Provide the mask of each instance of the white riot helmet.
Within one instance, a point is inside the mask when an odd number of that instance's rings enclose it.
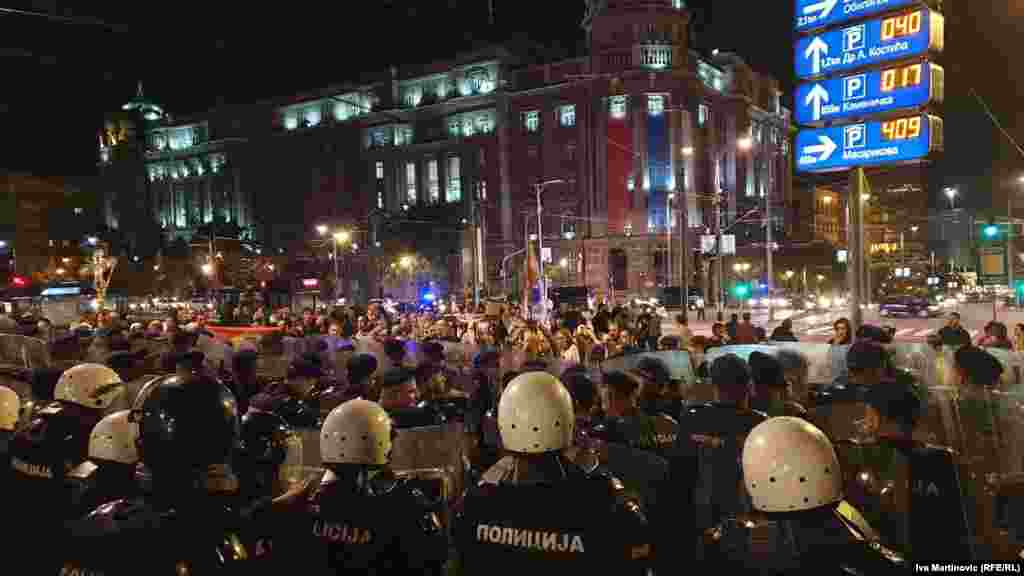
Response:
[[[835,503],[843,499],[842,474],[832,443],[820,429],[802,419],[791,417],[776,417],[765,421],[753,428],[746,439],[742,455],[742,465],[745,485],[752,499],[754,508],[763,512],[789,512],[807,510]]]
[[[550,374],[543,372],[530,372],[518,376],[511,381],[501,395],[498,410],[498,425],[502,442],[507,450],[518,453],[535,454],[562,450],[572,444],[574,429],[574,413],[571,397],[560,381]]]
[[[343,464],[382,465],[387,464],[392,445],[391,433],[392,429],[391,419],[387,412],[377,403],[361,399],[356,399],[345,402],[333,409],[323,423],[320,442],[321,460],[324,464]]]
[[[17,393],[10,388],[4,386],[0,386],[0,431],[13,432],[19,420],[21,405],[20,399]]]
[[[131,420],[131,410],[123,410],[107,415],[94,426],[89,439],[88,452],[90,460],[99,461],[115,462],[128,465],[133,465],[139,462],[136,440],[138,436],[138,424]]]
[[[104,409],[110,406],[124,391],[123,383],[117,373],[108,367],[98,364],[87,363],[75,366],[63,372],[57,383],[54,395],[55,399],[97,409]]]

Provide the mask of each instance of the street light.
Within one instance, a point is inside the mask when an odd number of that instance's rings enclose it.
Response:
[[[737,142],[738,147],[742,151],[747,151],[753,148],[753,141],[751,137],[747,136],[740,138]]]
[[[565,182],[563,179],[551,179],[546,181],[540,182],[535,185],[537,208],[537,219],[538,227],[537,231],[538,245],[538,267],[542,310],[546,305],[547,298],[546,291],[546,286],[544,274],[543,243],[542,214],[543,210],[541,199],[541,195],[545,187],[552,184],[561,184]]]
[[[211,264],[207,263],[208,264],[203,264],[201,268],[203,273],[208,276],[209,276],[213,273],[213,268]]]
[[[328,228],[326,225],[318,225],[317,227],[316,225],[316,230],[319,235],[322,236],[326,235]]]

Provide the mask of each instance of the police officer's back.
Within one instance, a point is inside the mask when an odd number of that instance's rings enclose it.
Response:
[[[532,372],[515,377],[499,400],[499,428],[504,447],[510,453],[487,472],[479,484],[468,493],[456,528],[456,536],[460,567],[465,574],[516,574],[567,570],[614,574],[643,574],[650,565],[651,544],[646,517],[640,505],[626,494],[621,483],[608,475],[587,473],[564,456],[563,451],[572,445],[574,417],[572,403],[568,393],[558,380],[546,373]]]
[[[78,518],[101,505],[118,499],[135,497],[140,489],[136,480],[136,467],[139,461],[137,449],[137,425],[133,420],[130,410],[122,410],[107,415],[94,427],[89,438],[88,459],[67,473],[67,480],[71,494],[72,518]]]
[[[301,558],[313,573],[408,574],[440,574],[447,556],[447,546],[438,518],[422,494],[407,481],[397,478],[388,466],[392,437],[391,421],[386,411],[377,404],[363,399],[354,399],[341,404],[328,415],[321,430],[321,460],[327,471],[320,485],[309,498],[303,511],[290,519],[288,532],[292,535],[283,543],[288,558]]]
[[[248,501],[277,497],[299,482],[303,461],[303,444],[300,435],[278,415],[252,408],[241,419],[239,448],[233,465],[239,480],[239,493],[243,500]]]
[[[843,500],[842,473],[831,443],[822,431],[801,418],[777,417],[761,423],[750,432],[743,447],[742,462],[745,487],[753,499],[753,513],[727,518],[705,535],[708,565],[730,573],[767,574],[901,574],[906,570],[904,559],[880,542],[875,531],[855,508]]]
[[[248,546],[243,534],[250,520],[229,502],[237,486],[229,465],[238,440],[237,401],[223,385],[201,373],[179,374],[162,379],[149,393],[136,417],[139,427],[138,454],[152,476],[152,484],[142,497],[104,504],[82,519],[67,526],[68,539],[60,549],[65,573],[138,574],[142,565],[147,573],[197,574],[218,572],[241,573],[244,562],[254,556],[253,546]]]

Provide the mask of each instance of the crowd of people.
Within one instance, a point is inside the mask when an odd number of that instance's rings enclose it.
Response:
[[[9,540],[14,549],[37,550],[39,535],[48,533],[47,554],[27,559],[23,574],[123,574],[169,570],[179,574],[258,572],[433,574],[509,574],[554,567],[605,573],[670,574],[694,563],[757,574],[903,572],[911,559],[963,560],[967,527],[947,501],[935,497],[926,517],[946,527],[939,535],[907,515],[916,494],[910,469],[920,458],[930,458],[932,478],[953,465],[947,453],[913,438],[929,403],[925,382],[894,365],[885,346],[893,337],[888,329],[837,321],[831,343],[836,380],[815,388],[809,380],[809,360],[796,348],[748,350],[742,358],[729,345],[797,341],[789,321],[767,335],[746,316],[715,326],[712,338],[691,337],[683,317],[674,336],[661,334],[663,318],[652,307],[601,307],[593,313],[569,307],[543,322],[520,318],[505,308],[450,316],[420,312],[393,314],[381,307],[305,310],[296,318],[274,313],[283,330],[254,342],[239,341],[219,363],[199,351],[201,338],[213,336],[201,315],[183,325],[175,314],[148,326],[101,312],[93,321],[88,361],[63,370],[34,371],[27,394],[0,387],[0,480],[22,525]],[[404,434],[439,426],[456,431],[463,465],[438,477],[392,467]],[[955,349],[954,368],[965,396],[999,387],[1003,367],[969,338]],[[683,381],[655,351],[684,350],[709,359],[699,370],[703,384]],[[317,430],[319,461],[304,463],[303,430]],[[469,343],[477,352],[467,364],[450,356],[447,345]],[[133,387],[132,368],[146,362],[159,373]],[[835,434],[837,417],[856,429],[853,445]],[[636,357],[628,369],[610,369],[602,361],[619,356]],[[267,374],[267,359],[288,357],[286,373]],[[853,399],[861,411],[838,417],[835,404]],[[952,321],[936,345],[961,336]],[[959,511],[985,508],[983,494]],[[700,385],[711,394],[707,401],[694,399]],[[311,344],[299,351],[288,350],[296,341]],[[870,483],[860,480],[868,469],[876,476]],[[62,338],[83,338],[85,327]]]

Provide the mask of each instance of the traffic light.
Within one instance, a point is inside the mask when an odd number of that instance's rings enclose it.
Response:
[[[1018,295],[1018,297],[1023,296],[1024,296],[1024,280],[1020,280],[1022,281],[1018,281],[1016,287],[1016,291]]]
[[[749,284],[737,284],[733,290],[734,294],[738,299],[743,300],[749,299],[751,293]]]
[[[989,224],[983,229],[983,233],[986,238],[991,240],[996,238],[999,234],[999,230],[997,226],[993,224]]]
[[[16,287],[24,287],[28,285],[28,281],[25,277],[19,276],[14,276],[12,279],[12,285]]]

